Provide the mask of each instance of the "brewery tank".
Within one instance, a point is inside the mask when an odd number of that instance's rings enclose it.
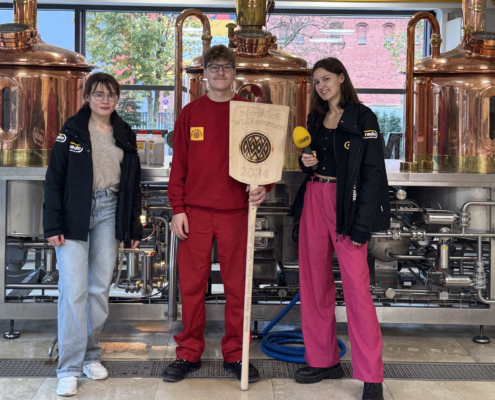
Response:
[[[34,166],[47,166],[52,146],[64,122],[82,106],[82,96],[85,77],[91,70],[84,57],[77,53],[44,43],[37,31],[37,0],[14,0],[14,23],[0,25],[0,166],[13,166],[17,167]]]
[[[298,159],[300,150],[293,144],[292,133],[295,126],[306,126],[306,120],[309,108],[311,81],[311,72],[306,61],[300,57],[278,50],[275,36],[262,28],[266,25],[266,15],[274,3],[261,0],[253,7],[253,0],[236,0],[236,19],[239,29],[232,23],[227,25],[228,29],[229,46],[236,54],[236,78],[234,82],[234,92],[254,102],[290,106],[290,114],[285,147],[284,170],[299,170]],[[197,16],[203,24],[203,53],[208,48],[211,36],[208,19],[200,10],[188,9],[178,16],[176,27],[176,63],[177,67],[175,86],[175,112],[176,118],[181,111],[183,99],[186,104],[207,93],[207,85],[203,75],[203,56],[196,57],[186,69],[184,79],[180,75],[182,63],[182,26],[184,19],[190,16]],[[182,86],[187,87],[187,93],[182,96]]]
[[[470,173],[495,173],[495,33],[485,32],[486,0],[463,0],[463,34],[460,44],[453,50],[442,54],[438,53],[441,42],[438,22],[431,14],[424,12],[416,14],[410,21],[408,27],[406,96],[405,162],[400,165],[403,171]],[[414,48],[415,26],[420,19],[427,19],[432,25],[432,57],[423,58],[414,64]]]

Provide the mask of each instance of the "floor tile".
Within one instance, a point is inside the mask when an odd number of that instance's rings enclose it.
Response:
[[[384,344],[382,355],[383,361],[390,362],[396,361],[413,362],[449,362],[470,363],[474,363],[475,361],[464,348],[449,346],[450,347],[405,345],[385,346]]]
[[[422,346],[426,345],[431,346],[450,347],[448,346],[458,347],[459,343],[453,336],[449,330],[443,325],[430,325],[408,324],[381,324],[381,329],[383,340],[383,344],[391,346],[395,345]]]
[[[327,400],[331,399],[346,400],[354,400],[362,398],[363,387],[363,383],[359,381],[350,379],[338,380],[332,380],[326,379],[318,383],[309,385],[296,383],[294,380],[284,379],[272,379],[275,398],[275,400]],[[394,399],[384,384],[384,400],[394,400]]]
[[[26,341],[6,340],[0,337],[0,358],[7,359],[50,359],[47,354],[51,342],[44,342],[34,341],[30,342]],[[55,350],[53,357],[56,358],[57,354]]]
[[[0,400],[30,400],[38,390],[45,380],[45,378],[0,378]]]
[[[492,344],[486,345],[480,345],[472,342],[472,344],[464,345],[462,346],[474,360],[479,363],[495,363],[495,348]]]
[[[157,386],[159,379],[155,378],[114,378],[102,381],[95,381],[85,378],[80,378],[78,381],[78,393],[75,399],[94,400],[112,400],[116,399],[123,400],[154,400]],[[58,380],[55,378],[47,378],[35,395],[32,400],[59,400],[62,398],[56,395],[56,391]]]
[[[189,379],[176,383],[168,383],[161,381],[158,384],[155,400],[175,400],[180,399],[203,400],[248,400],[252,399],[259,400],[274,400],[272,381],[268,379],[249,385],[249,391],[241,391],[239,381],[233,378],[231,379]]]
[[[201,358],[203,360],[219,360],[223,359],[221,348],[221,341],[225,333],[224,321],[207,321],[204,334],[205,342],[205,350]],[[174,336],[182,331],[182,322],[178,321],[173,324],[168,344],[165,354],[165,359],[176,359],[176,350],[177,344],[174,339]],[[250,359],[269,359],[270,357],[263,353],[261,349],[261,340],[253,340],[250,349]]]
[[[495,382],[463,382],[451,381],[447,382],[431,381],[408,381],[386,380],[386,384],[393,396],[394,400],[416,400],[424,398],[428,398],[428,400],[490,400],[494,398],[495,388]]]
[[[131,341],[127,342],[106,342],[100,341],[100,345],[102,346],[102,353],[101,358],[102,360],[123,359],[164,359],[168,346],[155,346],[148,343]]]
[[[163,359],[167,350],[167,346],[172,328],[172,323],[159,321],[120,321],[108,320],[102,333],[100,343],[102,346],[102,359]]]

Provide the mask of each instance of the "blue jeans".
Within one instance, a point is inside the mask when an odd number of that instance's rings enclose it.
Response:
[[[83,364],[99,362],[102,349],[98,342],[101,331],[109,313],[108,299],[113,272],[117,262],[119,241],[115,237],[115,217],[117,201],[117,194],[107,189],[96,189],[93,194],[90,227],[87,242],[78,240],[65,240],[65,245],[57,247],[56,251],[60,278],[59,283],[58,318],[58,337],[59,359],[57,374],[58,378],[82,375]]]

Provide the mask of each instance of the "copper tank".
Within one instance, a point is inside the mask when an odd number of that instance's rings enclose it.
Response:
[[[266,25],[266,14],[273,2],[268,5],[266,0],[236,0],[236,18],[239,29],[234,23],[228,24],[229,47],[237,53],[236,66],[236,77],[233,89],[235,93],[254,102],[285,105],[290,107],[290,117],[285,148],[284,170],[299,170],[298,162],[299,150],[293,143],[292,132],[295,126],[306,126],[306,119],[308,114],[311,82],[311,72],[305,60],[277,49],[276,37],[262,28]],[[182,24],[186,17],[197,16],[203,24],[203,52],[210,47],[211,35],[208,18],[200,11],[195,9],[187,9],[180,14],[176,23],[176,65],[181,67],[176,68],[175,93],[175,112],[176,118],[182,109],[182,100],[187,103],[200,97],[207,92],[207,83],[203,77],[203,56],[197,57],[185,71],[184,80],[181,76],[182,68]],[[187,87],[187,92],[182,96],[182,86]]]
[[[485,32],[486,0],[464,0],[463,5],[463,26],[464,34],[459,45],[453,50],[443,54],[438,54],[441,41],[438,22],[431,14],[423,12],[415,15],[409,22],[408,31],[406,98],[405,162],[400,165],[402,169],[408,171],[426,171],[473,173],[495,173],[495,33]],[[432,24],[432,56],[420,60],[414,64],[414,48],[415,26],[420,19],[426,19]]]
[[[37,32],[37,0],[14,0],[14,23],[0,25],[0,166],[47,166],[51,149],[58,133],[66,119],[77,112],[82,104],[82,94],[85,77],[91,70],[84,57],[74,52],[44,43]]]

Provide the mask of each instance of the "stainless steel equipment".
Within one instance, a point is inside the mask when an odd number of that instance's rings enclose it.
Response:
[[[393,215],[391,228],[386,232],[375,232],[369,246],[371,280],[370,289],[380,323],[492,324],[495,317],[493,302],[494,275],[495,225],[491,211],[495,203],[495,183],[491,175],[458,173],[429,174],[400,171],[398,164],[388,160],[387,165]],[[144,167],[142,172],[143,204],[143,221],[147,237],[141,250],[126,250],[123,276],[117,283],[120,288],[140,298],[139,302],[130,302],[116,293],[111,296],[110,318],[127,319],[181,319],[180,291],[177,283],[176,238],[170,234],[168,219],[169,208],[167,197],[168,168]],[[286,213],[303,177],[301,172],[293,171],[297,154],[287,146],[286,171],[258,212],[256,257],[259,265],[253,290],[252,320],[272,320],[299,291],[297,252],[298,240],[298,227]],[[255,100],[289,105],[294,108],[292,123],[303,125],[307,111],[310,82],[309,71],[303,59],[292,58],[276,50],[276,42],[268,32],[261,31],[261,23],[267,4],[261,5],[261,9],[246,7],[255,3],[239,0],[238,11],[239,30],[229,29],[230,44],[238,53],[236,92]],[[44,302],[43,290],[56,289],[56,278],[45,283],[17,282],[9,281],[11,274],[33,270],[26,257],[27,249],[36,249],[48,255],[44,268],[48,274],[53,272],[53,256],[46,242],[22,235],[15,238],[13,231],[36,232],[35,226],[24,227],[23,216],[7,221],[7,209],[16,211],[16,192],[32,185],[39,190],[45,177],[46,168],[0,167],[0,315],[16,319],[56,319],[56,302]],[[201,95],[206,89],[202,80],[201,57],[186,72],[187,100]],[[220,320],[224,318],[225,296],[209,291],[205,295],[207,319]],[[208,21],[196,10],[188,10],[178,20],[179,29],[186,15],[195,15],[201,18],[204,25],[203,39],[205,48],[209,45]],[[334,260],[338,302],[344,302],[338,262]],[[339,322],[346,322],[345,308],[337,306],[336,317]],[[299,308],[295,307],[285,318],[289,320],[300,320]],[[10,259],[12,268],[7,269],[4,256],[7,248],[12,249]],[[17,294],[18,290],[27,291],[20,303]],[[31,209],[20,205],[20,211]],[[182,88],[181,78],[175,83]],[[408,149],[410,160],[414,153]],[[215,252],[212,261],[216,265]]]

